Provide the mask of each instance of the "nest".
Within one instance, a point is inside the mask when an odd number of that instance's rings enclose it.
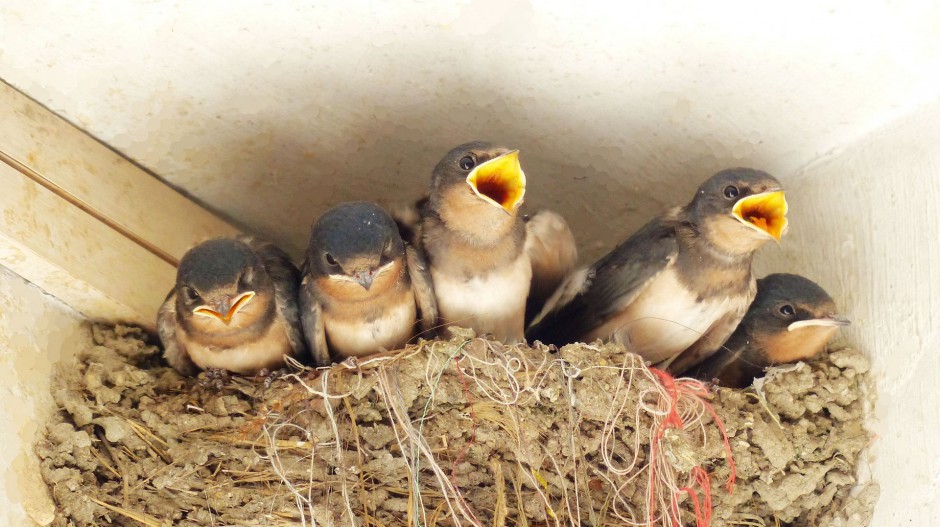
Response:
[[[136,525],[498,526],[731,525],[748,526],[866,525],[878,488],[870,485],[852,493],[860,453],[871,437],[864,427],[868,360],[853,349],[836,350],[814,363],[776,370],[754,389],[713,391],[694,380],[674,379],[652,369],[618,345],[570,345],[557,352],[543,347],[507,346],[457,331],[450,341],[423,342],[408,349],[326,369],[299,372],[268,383],[235,377],[220,390],[177,375],[137,328],[94,327],[95,346],[83,352],[77,365],[61,371],[54,394],[61,411],[38,448],[43,476],[58,507],[53,526]]]

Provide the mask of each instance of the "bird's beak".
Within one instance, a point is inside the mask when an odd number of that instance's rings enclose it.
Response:
[[[522,203],[526,186],[526,180],[518,158],[519,150],[514,150],[479,165],[472,170],[466,180],[475,193],[483,199],[511,214]]]
[[[848,326],[852,323],[847,319],[838,315],[831,315],[831,316],[814,319],[804,320],[791,323],[788,327],[788,331],[793,331],[800,328],[813,326],[832,327],[841,327]]]
[[[741,199],[736,202],[732,210],[733,216],[744,224],[768,235],[778,242],[786,230],[788,223],[786,216],[788,207],[783,191],[773,191],[753,195]]]
[[[224,302],[212,307],[206,306],[199,306],[193,310],[194,315],[204,316],[217,319],[228,325],[236,314],[246,305],[249,303],[256,293],[253,291],[248,291],[237,295],[227,306]]]
[[[375,273],[371,270],[367,271],[363,271],[354,273],[353,277],[357,283],[359,283],[367,292],[371,287],[373,281]]]

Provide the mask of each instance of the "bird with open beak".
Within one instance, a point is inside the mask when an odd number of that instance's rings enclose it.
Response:
[[[421,208],[416,238],[427,257],[441,318],[444,324],[468,327],[480,334],[488,334],[503,342],[517,342],[523,339],[527,312],[537,313],[544,301],[576,264],[577,252],[572,232],[562,217],[549,211],[540,211],[527,218],[519,213],[526,191],[526,177],[520,165],[518,151],[482,142],[472,142],[455,147],[434,167],[428,200]]]
[[[405,245],[392,218],[377,205],[365,202],[352,202],[339,205],[325,212],[312,227],[309,245],[303,265],[299,298],[302,324],[307,344],[317,365],[323,366],[350,356],[365,356],[384,350],[399,349],[419,333],[431,339],[437,316],[437,309],[431,282],[423,256],[413,247]]]
[[[176,283],[158,312],[157,325],[159,335],[165,350],[165,357],[172,367],[183,375],[195,375],[200,370],[220,370],[251,375],[284,367],[286,355],[303,360],[306,354],[296,302],[299,272],[284,252],[272,244],[247,236],[211,239],[192,248],[183,256],[178,267]]]
[[[689,204],[659,215],[589,268],[575,272],[555,293],[527,333],[528,340],[560,345],[578,341],[611,340],[622,343],[630,350],[671,371],[682,371],[704,360],[723,344],[738,325],[755,295],[756,285],[750,270],[753,253],[769,240],[779,241],[787,227],[787,205],[780,182],[765,172],[739,167],[717,173],[702,184]]]
[[[757,295],[744,318],[727,342],[713,355],[701,364],[683,374],[707,381],[715,381],[722,386],[734,388],[746,387],[768,367],[810,359],[821,353],[839,328],[850,325],[849,321],[837,313],[834,301],[825,290],[809,279],[793,274],[773,274],[757,281]]]

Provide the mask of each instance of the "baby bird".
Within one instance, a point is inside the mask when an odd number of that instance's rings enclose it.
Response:
[[[202,370],[224,370],[246,375],[283,367],[285,355],[303,360],[306,354],[296,301],[299,273],[286,254],[274,245],[248,236],[212,239],[191,248],[183,257],[178,268],[176,283],[158,312],[157,329],[165,351],[164,356],[171,366],[183,375],[192,376]]]
[[[657,216],[624,242],[589,268],[575,273],[558,289],[546,308],[527,333],[528,339],[558,346],[574,342],[590,342],[596,339],[619,341],[629,350],[671,371],[681,371],[704,360],[724,343],[743,317],[755,294],[756,285],[750,269],[754,252],[769,240],[779,240],[787,226],[787,206],[780,182],[765,172],[744,168],[737,168],[716,173],[701,185],[690,203]]]
[[[392,218],[377,205],[365,202],[350,202],[334,207],[322,215],[313,226],[309,244],[302,270],[303,277],[299,296],[302,324],[307,343],[316,363],[321,366],[346,357],[369,355],[380,351],[400,348],[416,335],[417,330],[430,337],[437,320],[437,308],[432,285],[423,256],[413,247],[405,245]]]
[[[716,380],[722,386],[737,388],[746,387],[769,366],[810,359],[822,352],[839,327],[847,326],[851,323],[837,313],[834,301],[820,286],[808,279],[795,274],[773,274],[757,281],[757,295],[744,318],[726,344],[706,361],[685,373],[703,380]]]
[[[490,334],[499,341],[511,343],[523,340],[527,314],[537,313],[546,299],[574,267],[578,256],[573,236],[563,217],[548,211],[541,211],[527,218],[518,213],[526,191],[526,178],[519,162],[518,151],[482,142],[472,142],[454,148],[434,167],[428,200],[421,208],[416,236],[427,257],[441,318],[445,324],[470,327],[479,334]]]

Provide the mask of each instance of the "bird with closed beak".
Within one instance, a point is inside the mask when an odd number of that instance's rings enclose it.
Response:
[[[348,357],[359,357],[402,347],[418,333],[431,337],[437,318],[437,309],[433,289],[424,258],[415,248],[404,243],[392,218],[377,205],[365,202],[351,202],[339,205],[325,212],[312,227],[309,245],[303,265],[299,299],[304,336],[316,363],[323,366]]]
[[[746,387],[768,367],[810,359],[821,353],[839,328],[850,325],[849,321],[837,312],[835,303],[828,293],[813,281],[795,274],[772,274],[757,281],[757,293],[744,318],[727,342],[713,355],[701,364],[683,374],[707,381],[715,381],[722,386],[734,388]]]
[[[299,272],[285,253],[274,245],[248,236],[240,236],[233,238],[216,238],[196,245],[183,256],[178,267],[176,283],[158,312],[157,326],[168,363],[181,374],[193,376],[200,370],[220,370],[251,375],[284,367],[286,355],[302,361],[306,354],[297,306],[297,288]]]
[[[745,168],[723,170],[712,176],[699,187],[690,203],[659,215],[589,268],[577,271],[558,289],[527,333],[528,340],[558,345],[599,339],[619,342],[648,361],[673,371],[682,371],[706,359],[726,341],[743,317],[755,295],[756,285],[750,269],[754,252],[769,240],[779,241],[787,227],[787,204],[780,182],[766,172]]]
[[[577,252],[572,233],[562,216],[549,211],[540,211],[527,218],[519,213],[526,191],[526,177],[520,165],[518,151],[483,142],[472,142],[455,147],[443,157],[433,170],[428,199],[421,208],[415,239],[426,255],[443,324],[469,327],[479,334],[489,334],[499,341],[512,343],[523,340],[527,313],[534,314],[576,264]]]

